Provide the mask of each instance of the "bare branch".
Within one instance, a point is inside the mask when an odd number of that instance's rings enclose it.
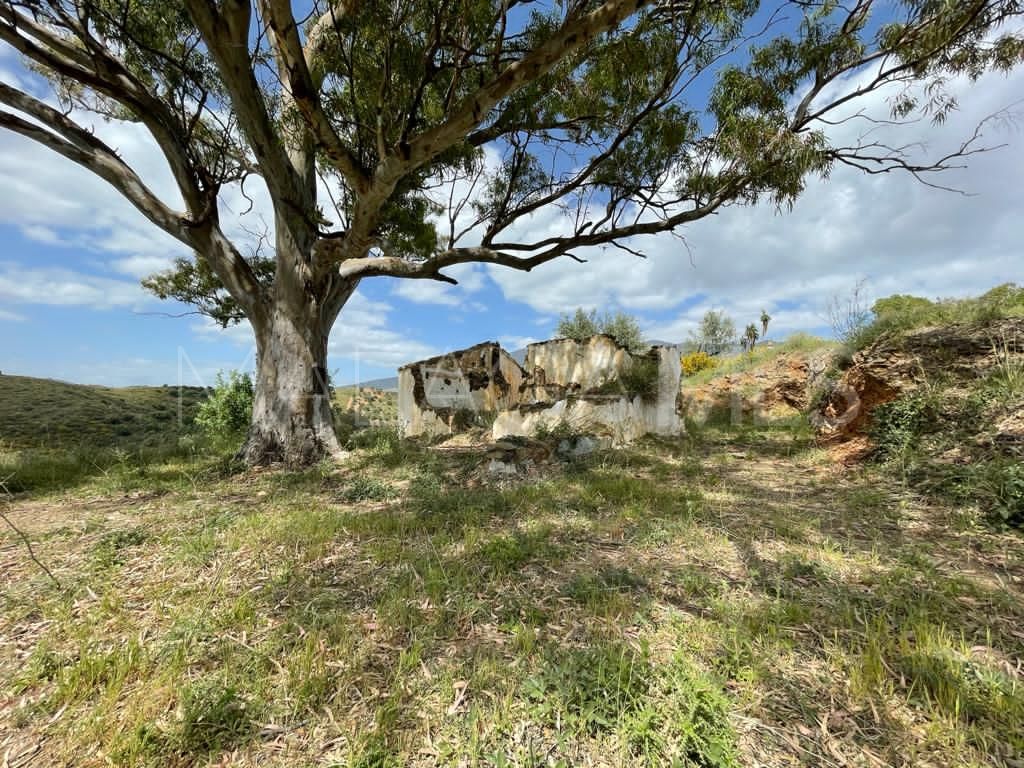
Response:
[[[0,517],[23,542],[30,558],[45,574],[54,584],[58,589],[62,589],[62,584],[54,575],[46,565],[36,556],[29,537],[9,518],[4,510],[0,507]],[[12,495],[9,490],[7,483],[12,479],[14,475],[9,475],[0,482],[0,491],[3,495],[5,504],[10,502]]]

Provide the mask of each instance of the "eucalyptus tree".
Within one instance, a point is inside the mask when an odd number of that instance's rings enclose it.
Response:
[[[0,83],[0,126],[34,140],[107,181],[156,226],[186,245],[193,256],[147,282],[157,294],[190,302],[225,325],[247,319],[255,335],[259,359],[251,428],[242,453],[250,462],[282,460],[302,465],[336,449],[325,375],[328,332],[361,281],[381,276],[453,282],[446,268],[472,262],[528,271],[560,257],[582,261],[588,247],[617,245],[630,255],[642,254],[640,237],[679,228],[729,206],[765,200],[784,207],[798,197],[809,175],[826,174],[839,162],[872,173],[904,171],[923,177],[980,148],[975,133],[945,157],[918,158],[866,135],[855,141],[829,141],[828,126],[852,116],[872,93],[891,88],[894,122],[924,112],[940,118],[956,105],[945,86],[954,75],[974,78],[991,69],[1007,70],[1021,61],[1020,0],[781,0],[771,4],[748,0],[311,0],[295,5],[287,0],[1,0],[0,41],[23,57],[42,81]],[[217,199],[228,187],[261,178],[273,203],[272,253],[248,254],[228,237]],[[172,173],[181,200],[167,201],[91,128],[92,116],[144,125]],[[529,216],[551,205],[562,211],[562,229],[530,233]]]

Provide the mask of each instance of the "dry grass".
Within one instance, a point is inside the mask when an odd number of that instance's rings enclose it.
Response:
[[[1023,757],[1024,543],[1019,536],[986,530],[963,511],[931,506],[866,474],[840,474],[785,430],[707,436],[684,445],[655,443],[562,466],[504,487],[479,483],[474,451],[434,451],[382,439],[343,466],[301,473],[201,474],[126,493],[85,485],[66,497],[17,498],[6,511],[33,539],[37,553],[67,587],[59,592],[37,572],[12,534],[0,539],[0,753],[9,765],[462,766],[687,766],[1012,766]]]

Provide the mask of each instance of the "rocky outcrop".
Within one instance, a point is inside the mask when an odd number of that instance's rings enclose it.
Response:
[[[831,387],[813,416],[820,437],[826,441],[841,441],[862,437],[870,427],[871,415],[875,408],[919,387],[926,380],[939,376],[949,379],[969,381],[985,376],[1005,357],[1024,353],[1024,318],[1012,318],[983,323],[963,324],[921,329],[894,337],[884,337],[853,356],[851,365]],[[1020,424],[1011,417],[1006,424],[1005,439],[1012,442]]]
[[[833,352],[828,348],[810,354],[794,353],[784,354],[765,364],[746,371],[718,376],[701,385],[692,386],[683,381],[680,395],[683,411],[693,422],[702,423],[713,418],[727,415],[732,422],[765,423],[805,412],[809,406],[812,394],[819,385],[832,360]]]

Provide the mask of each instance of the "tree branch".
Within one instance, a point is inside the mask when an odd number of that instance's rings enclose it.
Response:
[[[277,58],[282,79],[296,107],[306,120],[318,143],[355,192],[364,192],[369,186],[370,178],[362,169],[355,157],[345,145],[331,123],[320,101],[319,88],[311,73],[306,53],[303,49],[289,0],[258,0],[271,32],[271,44]]]
[[[24,544],[30,559],[39,567],[58,589],[62,589],[62,584],[54,575],[50,570],[36,555],[29,537],[9,518],[4,510],[0,507],[0,517],[11,530],[21,539]],[[0,482],[0,491],[3,495],[3,500],[5,504],[10,502],[11,494],[8,488],[7,484],[14,475],[10,475]]]
[[[19,90],[0,82],[0,103],[39,120],[53,130],[48,130],[8,112],[0,112],[0,126],[29,138],[62,155],[107,181],[153,223],[183,243],[194,247],[189,220],[164,204],[142,181],[138,176],[110,147],[57,110]]]
[[[296,172],[278,135],[250,60],[249,43],[251,8],[248,0],[226,0],[218,6],[209,0],[183,0],[186,9],[199,31],[216,64],[236,115],[260,167],[264,178],[276,203],[289,200],[295,205],[301,205],[306,194],[304,181]]]
[[[394,190],[399,180],[465,138],[468,133],[481,124],[494,106],[526,85],[544,76],[568,55],[578,50],[599,35],[613,28],[652,1],[650,0],[609,0],[587,15],[578,16],[571,12],[556,32],[546,41],[506,68],[496,77],[460,102],[446,121],[412,138],[410,142],[381,160],[374,173],[371,187],[357,199],[348,238],[348,253],[362,253],[369,247],[380,210]]]

